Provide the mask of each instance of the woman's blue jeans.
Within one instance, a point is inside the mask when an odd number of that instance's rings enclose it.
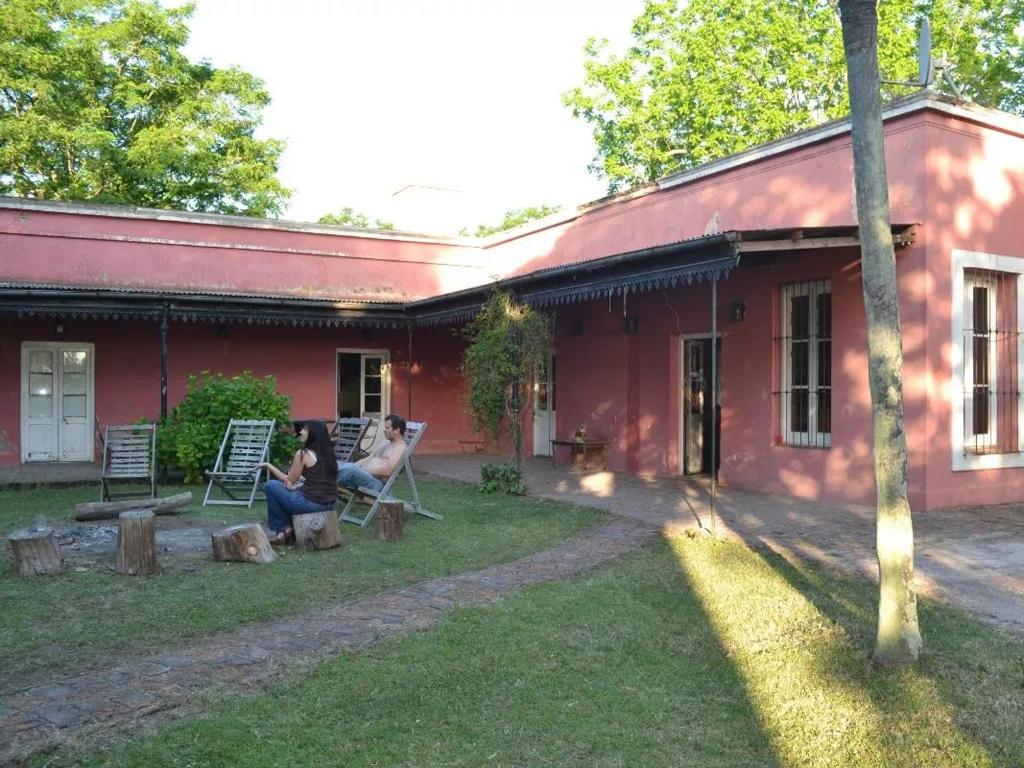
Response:
[[[292,515],[327,511],[333,509],[335,502],[323,503],[313,501],[304,496],[301,489],[287,489],[283,482],[273,479],[266,483],[265,490],[268,512],[268,528],[275,533],[281,530],[293,527],[292,520]]]

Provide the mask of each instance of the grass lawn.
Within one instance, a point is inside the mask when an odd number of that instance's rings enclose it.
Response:
[[[16,579],[8,549],[0,557],[0,690],[108,662],[116,652],[154,652],[186,639],[311,610],[326,600],[346,601],[427,579],[505,562],[539,551],[606,519],[604,513],[539,500],[481,495],[474,486],[424,478],[418,483],[425,508],[445,515],[441,522],[415,516],[406,522],[406,537],[399,543],[378,542],[375,522],[365,529],[342,523],[342,548],[309,554],[286,547],[275,564],[216,563],[206,554],[182,567],[171,565],[154,577],[127,577],[113,573],[106,563],[52,577]],[[96,500],[96,487],[0,491],[0,533],[34,523],[38,515],[45,515],[52,526],[66,525],[75,502]],[[197,504],[175,518],[175,525],[217,525],[265,519],[265,504],[257,503],[252,510],[236,507],[202,507]],[[161,489],[161,496],[181,492],[180,486]],[[201,502],[203,489],[192,487],[194,497]]]
[[[951,608],[924,601],[920,611],[927,652],[918,670],[897,672],[874,669],[867,661],[873,639],[876,586],[750,551],[742,545],[682,537],[662,542],[577,580],[535,586],[491,606],[454,611],[439,628],[408,635],[320,664],[308,674],[257,697],[225,697],[211,701],[206,715],[169,726],[147,738],[94,757],[79,757],[67,752],[38,759],[36,765],[199,766],[641,766],[960,766],[1021,765],[1024,760],[1024,644]]]

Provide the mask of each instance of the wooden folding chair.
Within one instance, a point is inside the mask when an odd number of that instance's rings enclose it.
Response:
[[[155,446],[156,440],[156,424],[136,424],[111,426],[105,428],[101,439],[102,448],[101,501],[111,500],[116,496],[120,498],[146,497],[146,492],[131,491],[114,493],[112,486],[127,480],[149,480],[148,498],[156,498]]]
[[[407,422],[405,435],[406,447],[401,459],[379,492],[363,487],[354,492],[347,488],[339,488],[340,492],[349,494],[349,500],[339,516],[340,520],[357,524],[364,527],[371,521],[377,512],[380,501],[402,501],[407,514],[415,513],[440,521],[441,516],[422,508],[411,466],[410,458],[427,426],[425,422]],[[392,487],[403,469],[410,485],[412,500],[410,501],[395,498],[389,495]],[[358,517],[349,513],[356,503],[369,504],[369,509],[364,517]]]
[[[240,420],[232,419],[227,428],[213,469],[206,472],[209,482],[203,505],[234,505],[251,507],[256,497],[261,472],[255,466],[268,460],[270,442],[275,428],[275,420]],[[223,492],[224,497],[218,498],[212,496],[214,485]]]
[[[374,420],[367,417],[360,418],[346,417],[338,420],[333,429],[331,435],[336,461],[340,463],[352,461],[354,455],[359,448],[364,436]]]

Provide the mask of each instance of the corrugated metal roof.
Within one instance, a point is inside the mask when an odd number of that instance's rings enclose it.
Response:
[[[71,284],[49,283],[35,283],[0,281],[0,289],[34,291],[59,291],[68,290],[103,293],[148,296],[206,297],[232,299],[253,299],[358,305],[362,304],[403,307],[408,298],[392,300],[336,295],[323,295],[292,293],[273,293],[226,291],[205,289],[174,287],[146,287],[127,285]]]

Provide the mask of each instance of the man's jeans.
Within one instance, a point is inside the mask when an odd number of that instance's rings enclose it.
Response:
[[[337,475],[337,485],[342,486],[356,490],[361,487],[366,487],[379,493],[384,488],[384,483],[380,480],[353,463],[339,463]]]

